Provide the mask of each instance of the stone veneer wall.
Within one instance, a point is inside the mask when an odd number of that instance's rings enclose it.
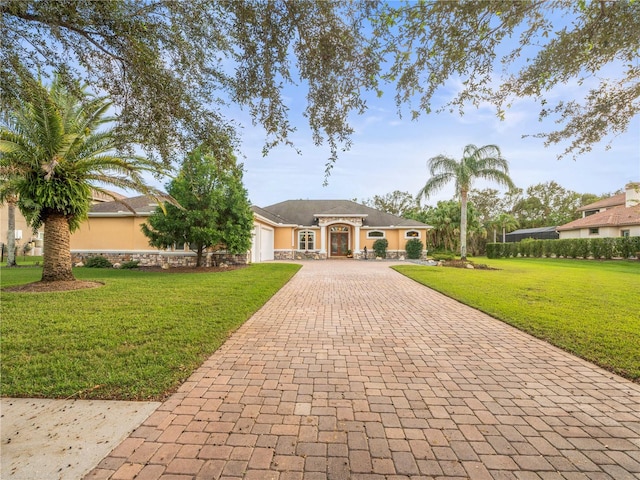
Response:
[[[322,254],[318,252],[310,252],[291,250],[275,250],[274,253],[274,260],[323,260],[327,258],[326,252]]]
[[[290,250],[278,250],[274,252],[274,260],[326,260],[328,255],[317,252],[309,252]],[[402,260],[406,259],[406,251],[402,250],[388,250],[387,253],[386,259],[395,260]],[[375,253],[372,248],[367,254],[367,260],[376,260]],[[365,260],[364,251],[354,254],[354,258],[360,260]],[[427,250],[423,250],[420,258],[424,261],[427,257]]]
[[[113,264],[131,261],[138,261],[140,267],[161,266],[178,267],[191,266],[195,266],[196,262],[196,254],[192,252],[146,252],[142,253],[128,252],[72,252],[72,262],[74,265],[80,262],[84,263],[89,257],[100,256],[106,257]],[[218,266],[223,264],[230,265],[244,265],[249,263],[249,254],[240,254],[236,255],[225,253],[206,253],[203,259],[203,266]]]

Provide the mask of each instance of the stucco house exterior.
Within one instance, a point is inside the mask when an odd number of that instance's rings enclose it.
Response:
[[[25,253],[30,256],[40,256],[44,253],[42,251],[44,232],[44,227],[41,227],[37,232],[33,232],[27,221],[16,205],[15,210],[15,237],[19,255]],[[8,226],[7,224],[8,210],[8,204],[0,205],[0,243],[7,243]],[[93,190],[92,193],[91,203],[94,204],[111,201],[110,197],[100,192]],[[112,191],[108,192],[115,198],[124,198],[124,196]],[[28,244],[28,250],[24,248]]]
[[[405,248],[406,242],[414,237],[421,240],[425,249],[427,232],[431,227],[423,223],[389,214],[348,200],[289,200],[263,208],[253,207],[256,226],[252,252],[252,261],[257,262],[274,259],[280,260],[310,258],[325,259],[346,257],[349,252],[355,258],[364,258],[366,249],[368,258],[373,258],[373,243],[378,239],[388,240],[387,258],[399,258],[406,255]]]
[[[572,238],[598,238],[628,236],[640,236],[640,183],[633,182],[625,185],[625,192],[584,206],[579,209],[582,213],[582,218],[573,221],[561,226],[556,227],[561,239]]]
[[[426,239],[429,226],[420,222],[399,217],[347,200],[290,200],[266,207],[253,206],[254,226],[251,250],[244,256],[226,256],[221,260],[229,263],[260,262],[277,260],[348,258],[365,258],[365,247],[368,259],[374,258],[373,247],[375,240],[383,238],[388,241],[387,258],[400,258],[404,256],[406,242],[413,237],[421,240],[426,250]],[[148,240],[141,231],[141,226],[157,208],[157,202],[147,195],[125,199],[132,211],[119,201],[99,203],[93,206],[87,219],[71,237],[71,251],[74,262],[79,262],[92,255],[105,255],[113,262],[139,260],[142,265],[189,265],[195,262],[195,254],[188,249],[188,245],[175,245],[172,249],[163,250],[149,246]],[[220,254],[208,253],[207,262],[220,261]]]

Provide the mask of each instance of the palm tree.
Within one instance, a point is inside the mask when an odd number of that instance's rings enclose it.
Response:
[[[499,147],[492,145],[480,147],[470,144],[465,147],[462,159],[458,161],[444,155],[440,155],[430,158],[427,163],[431,177],[418,194],[418,198],[427,198],[452,180],[455,182],[456,193],[461,199],[460,250],[461,258],[466,261],[467,213],[467,197],[473,181],[478,178],[494,181],[512,188],[515,186],[508,175],[508,161],[502,157]]]
[[[44,224],[44,251],[42,281],[64,281],[75,280],[71,269],[70,235],[87,216],[91,203],[91,189],[113,197],[102,185],[134,190],[154,195],[159,192],[145,184],[142,177],[143,172],[157,172],[156,163],[134,155],[117,154],[119,145],[112,128],[108,125],[114,119],[105,115],[111,104],[107,98],[88,95],[84,87],[68,88],[57,76],[48,88],[32,77],[22,78],[21,103],[10,109],[0,122],[0,198],[4,198],[7,193],[14,192],[18,195],[18,206],[32,228],[36,229]]]
[[[495,219],[495,225],[496,225],[502,228],[502,243],[506,243],[506,230],[512,231],[519,226],[518,220],[512,215],[507,213],[502,213]],[[494,231],[494,238],[495,236],[495,229]],[[495,244],[495,237],[494,242]]]

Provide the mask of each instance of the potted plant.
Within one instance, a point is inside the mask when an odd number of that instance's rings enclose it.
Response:
[[[348,249],[346,252],[346,257],[349,258],[353,258],[353,255],[352,250]]]

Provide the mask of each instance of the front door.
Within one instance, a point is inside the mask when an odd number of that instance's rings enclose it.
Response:
[[[330,253],[331,256],[346,256],[348,248],[348,231],[346,227],[332,227],[330,234],[330,242],[331,246]]]

